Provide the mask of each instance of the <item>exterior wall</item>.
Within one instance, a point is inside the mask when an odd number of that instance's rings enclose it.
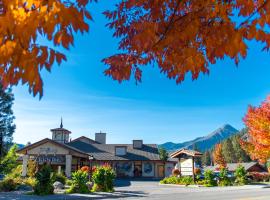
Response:
[[[113,167],[116,171],[118,177],[134,177],[134,163],[129,161],[121,161],[123,162],[118,161],[120,162],[115,162],[113,165]]]
[[[61,155],[65,155],[69,154],[69,151],[56,145],[49,142],[45,143],[39,146],[34,148],[27,151],[27,154],[40,155],[38,154],[51,155],[59,154]]]
[[[148,161],[150,162],[145,161],[147,162],[143,162],[142,165],[142,177],[154,177],[155,175],[155,167],[154,162]]]
[[[166,163],[165,166],[165,177],[168,177],[172,175],[172,171],[175,167],[175,163]]]

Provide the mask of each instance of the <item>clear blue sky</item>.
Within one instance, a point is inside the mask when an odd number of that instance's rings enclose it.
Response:
[[[148,143],[161,143],[169,141],[179,142],[205,135],[224,124],[228,123],[240,130],[243,126],[242,119],[249,104],[258,105],[270,92],[270,58],[269,53],[261,53],[262,46],[254,42],[250,43],[249,56],[236,67],[232,61],[226,59],[212,66],[209,76],[201,75],[197,81],[191,81],[189,77],[180,85],[176,85],[174,80],[168,80],[164,75],[159,73],[158,67],[145,67],[141,84],[137,85],[133,80],[119,84],[108,77],[103,76],[103,72],[106,67],[101,63],[102,59],[117,52],[117,40],[112,37],[112,32],[104,26],[107,22],[101,13],[106,8],[112,7],[111,1],[102,1],[89,7],[95,21],[90,23],[90,33],[83,35],[77,35],[75,41],[75,47],[66,53],[68,60],[59,67],[55,66],[51,73],[43,72],[44,88],[44,97],[39,101],[38,97],[34,98],[29,94],[26,86],[14,87],[15,99],[14,107],[15,121],[17,128],[14,137],[15,142],[22,143],[29,141],[34,142],[47,137],[51,137],[50,129],[59,126],[61,115],[64,121],[64,127],[72,131],[71,135],[73,139],[82,135],[93,137],[96,131],[108,132],[107,139],[109,143],[130,143],[132,139],[142,139]]]

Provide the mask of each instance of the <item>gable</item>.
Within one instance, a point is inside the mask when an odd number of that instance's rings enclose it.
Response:
[[[27,149],[27,154],[37,154],[54,155],[56,154],[61,155],[69,154],[69,150],[53,143],[49,141],[48,141],[44,143],[34,147],[28,150]]]

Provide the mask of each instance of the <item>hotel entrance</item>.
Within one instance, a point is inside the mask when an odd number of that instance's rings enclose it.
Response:
[[[134,167],[134,177],[138,177],[136,178],[141,177],[142,177],[142,163],[140,162],[135,162]]]

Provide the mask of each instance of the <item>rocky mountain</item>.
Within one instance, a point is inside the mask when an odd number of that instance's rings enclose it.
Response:
[[[233,135],[238,133],[239,131],[230,125],[229,124],[225,124],[225,125],[221,127],[209,134],[203,137],[199,137],[193,140],[184,142],[182,143],[178,143],[168,142],[160,145],[160,147],[162,147],[166,149],[168,151],[174,151],[178,149],[184,148],[191,149],[195,146],[201,151],[203,152],[209,149],[210,149],[216,144],[232,136]]]

